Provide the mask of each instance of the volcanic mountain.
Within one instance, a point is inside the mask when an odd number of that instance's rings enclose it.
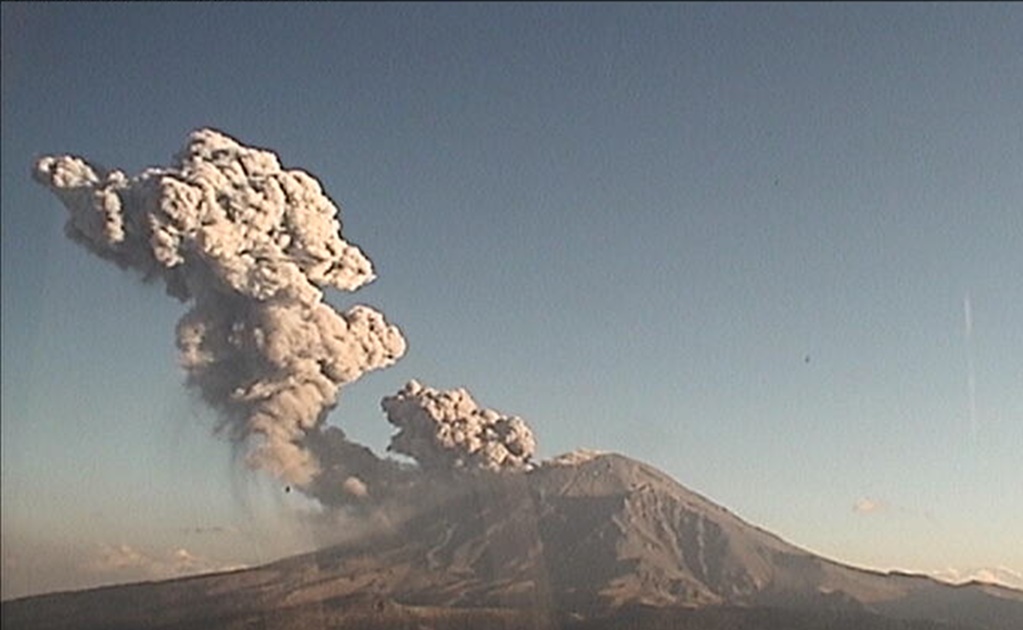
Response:
[[[356,628],[884,628],[888,629],[963,628],[998,630],[1023,629],[1023,591],[975,583],[956,587],[921,576],[881,573],[853,568],[816,556],[748,523],[653,468],[618,454],[577,453],[552,460],[526,473],[466,475],[435,479],[410,517],[379,516],[374,533],[347,543],[241,571],[24,598],[2,604],[3,628]]]

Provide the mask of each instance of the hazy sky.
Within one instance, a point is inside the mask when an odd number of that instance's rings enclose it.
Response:
[[[329,421],[381,453],[391,434],[378,402],[413,377],[439,388],[466,386],[480,403],[529,420],[544,458],[579,447],[618,451],[650,463],[747,519],[815,552],[861,566],[929,571],[1000,566],[1023,572],[1023,114],[1023,8],[1017,5],[465,4],[434,5],[2,4],[2,521],[3,596],[263,561],[312,544],[276,482],[247,472],[225,441],[209,436],[215,419],[182,386],[173,328],[186,307],[64,238],[64,207],[28,175],[35,157],[67,151],[133,174],[150,165],[167,165],[195,127],[210,126],[278,153],[283,164],[312,172],[343,210],[344,234],[372,258],[380,278],[357,293],[329,295],[336,307],[370,303],[403,329],[410,346],[405,359],[346,388]]]

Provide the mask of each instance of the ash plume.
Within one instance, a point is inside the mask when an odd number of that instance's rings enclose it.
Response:
[[[382,508],[390,517],[398,518],[441,497],[445,491],[459,492],[459,482],[472,478],[451,473],[500,473],[530,469],[536,449],[534,434],[522,418],[479,407],[466,389],[443,391],[424,386],[413,379],[394,395],[384,397],[381,402],[389,422],[397,428],[387,450],[414,458],[415,464],[378,456],[369,448],[351,441],[339,427],[329,426],[307,435],[303,443],[322,465],[319,473],[303,491],[328,507]]]
[[[521,418],[502,414],[490,409],[480,408],[465,389],[443,391],[424,386],[414,380],[409,382],[397,394],[383,398],[381,403],[389,422],[397,427],[398,431],[392,438],[388,450],[413,457],[425,469],[455,468],[460,469],[480,469],[498,472],[505,470],[527,468],[535,452],[536,444],[532,431]]]
[[[370,260],[358,248],[342,239],[339,212],[314,177],[303,171],[282,168],[275,153],[244,145],[213,129],[195,130],[170,168],[149,168],[133,178],[118,170],[104,170],[74,156],[47,156],[36,161],[32,177],[55,193],[69,211],[65,234],[101,258],[140,272],[148,280],[162,279],[169,294],[192,306],[177,324],[177,344],[188,383],[222,416],[220,430],[234,441],[248,446],[247,462],[302,488],[311,483],[322,469],[309,443],[318,439],[327,412],[335,405],[341,388],[367,372],[389,366],[404,354],[406,343],[400,331],[375,310],[361,304],[341,313],[323,301],[322,287],[352,292],[375,278]],[[355,474],[347,484],[349,494],[364,495],[368,488]]]

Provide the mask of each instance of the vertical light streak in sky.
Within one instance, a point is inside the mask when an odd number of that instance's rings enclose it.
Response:
[[[968,405],[971,438],[976,441],[978,433],[978,426],[976,402],[976,383],[973,352],[973,325],[972,306],[969,294],[965,294],[963,302],[964,314],[964,337],[966,349],[967,373]]]

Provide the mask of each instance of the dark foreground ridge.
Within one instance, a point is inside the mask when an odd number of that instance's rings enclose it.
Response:
[[[2,603],[2,625],[5,630],[63,628],[434,628],[562,628],[567,629],[670,628],[716,630],[882,629],[887,630],[1017,630],[1023,627],[1023,592],[982,584],[952,586],[925,577],[858,570],[814,555],[748,523],[651,467],[622,456],[585,454],[557,459],[527,473],[477,476],[452,482],[412,518],[380,529],[373,537],[241,571],[24,598]]]

